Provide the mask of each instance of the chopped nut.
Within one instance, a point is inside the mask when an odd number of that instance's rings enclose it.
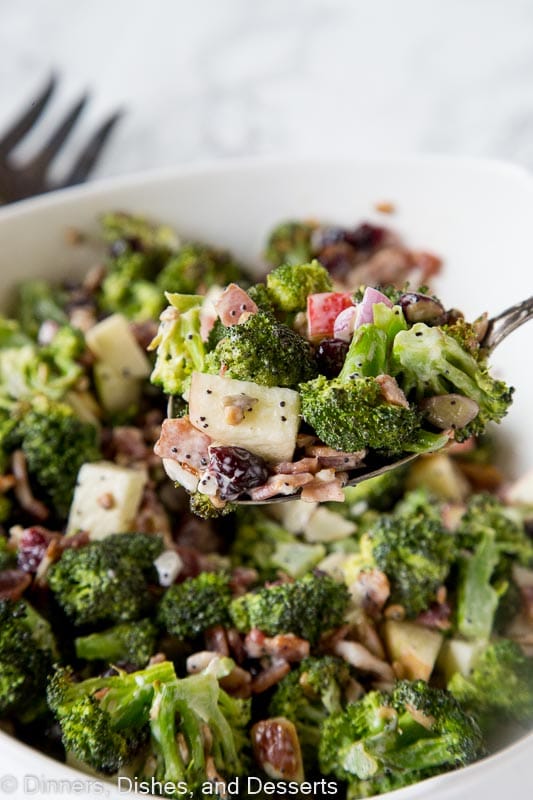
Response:
[[[105,510],[109,510],[113,508],[115,504],[115,499],[112,493],[106,492],[99,496],[97,499],[98,504]]]

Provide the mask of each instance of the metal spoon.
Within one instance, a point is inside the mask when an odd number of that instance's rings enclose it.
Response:
[[[480,346],[489,354],[511,333],[533,317],[533,296],[512,306],[493,318],[489,319]],[[358,470],[353,470],[344,486],[354,486],[366,480],[383,474],[391,470],[409,463],[418,458],[419,454],[411,454],[388,460],[382,457],[379,458],[379,464],[375,461],[361,466]],[[263,500],[242,500],[232,501],[237,505],[264,505],[292,501],[299,498],[299,491],[289,495],[279,495]],[[172,398],[169,398],[168,415],[172,417]]]

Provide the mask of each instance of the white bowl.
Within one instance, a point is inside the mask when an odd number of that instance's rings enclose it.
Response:
[[[184,237],[198,238],[230,248],[248,263],[258,263],[265,234],[275,222],[291,217],[309,217],[349,224],[365,219],[394,227],[410,246],[433,251],[445,259],[445,268],[436,288],[446,304],[460,307],[473,317],[486,310],[493,314],[533,293],[533,179],[522,169],[503,163],[438,157],[356,161],[243,161],[147,174],[102,182],[49,195],[0,209],[0,297],[7,299],[13,284],[30,276],[60,277],[90,264],[88,252],[67,247],[63,235],[69,225],[96,231],[96,216],[103,211],[117,208],[145,213],[173,224]],[[468,798],[472,800],[499,800],[504,792],[515,799],[529,797],[533,784],[533,733],[499,753],[472,766],[393,793],[395,797]],[[73,797],[81,794],[102,795],[102,785],[88,786],[88,777],[60,764],[0,733],[0,791],[13,798],[50,794]],[[533,466],[533,427],[528,416],[533,396],[533,379],[527,350],[531,349],[533,326],[526,326],[509,338],[494,355],[493,362],[499,374],[517,387],[514,406],[503,424],[508,464],[513,477]],[[397,209],[391,217],[375,212],[375,202],[392,201]],[[133,796],[126,793],[111,789],[111,796]],[[64,781],[59,787],[45,783],[49,780]]]

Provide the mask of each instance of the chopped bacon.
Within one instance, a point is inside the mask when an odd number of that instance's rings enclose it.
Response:
[[[226,288],[222,294],[215,303],[215,309],[223,325],[230,326],[239,323],[243,314],[245,314],[247,319],[250,313],[257,313],[258,307],[245,291],[236,284],[230,283]]]
[[[192,425],[190,419],[186,416],[176,419],[164,419],[160,437],[154,448],[154,452],[162,458],[171,459],[187,465],[196,470],[200,470],[206,467],[209,460],[208,449],[211,439]]]
[[[404,393],[399,386],[395,378],[386,374],[376,376],[376,382],[381,386],[381,393],[385,401],[393,405],[409,408],[409,404]]]
[[[273,637],[266,637],[262,632],[257,629],[252,629],[245,638],[244,643],[244,647],[246,652],[250,658],[260,658],[266,655],[287,661],[289,663],[301,661],[309,655],[309,642],[291,633],[285,634],[280,634]]]
[[[248,493],[252,499],[256,501],[268,499],[277,495],[288,495],[296,493],[299,488],[309,483],[314,481],[314,476],[309,473],[300,473],[291,475],[283,474],[271,476],[266,483],[258,487],[251,489]]]
[[[240,664],[244,662],[247,656],[240,633],[234,628],[230,628],[225,630],[232,657],[236,660],[235,661]]]
[[[313,481],[304,486],[301,495],[301,499],[307,502],[344,502],[344,493],[342,488],[345,483],[347,478],[347,474],[343,472],[336,473],[332,470],[322,470],[322,475],[318,472]],[[328,480],[324,474],[330,472],[333,477]]]
[[[257,571],[253,568],[241,566],[237,566],[231,572],[229,585],[234,596],[239,596],[247,592],[251,586],[257,583],[259,576]]]
[[[282,462],[274,466],[275,472],[279,474],[295,474],[308,473],[315,474],[319,469],[319,463],[317,457],[306,457],[297,461],[291,462]]]
[[[430,279],[439,273],[442,266],[442,259],[435,255],[426,251],[411,251],[411,257],[413,261],[413,265],[420,270],[420,280],[423,285]]]
[[[205,631],[205,641],[207,649],[223,656],[229,656],[229,647],[224,627],[221,625],[217,625]]]
[[[8,569],[0,572],[0,600],[8,599],[11,600],[18,600],[31,583],[32,579],[28,573],[20,569]]]
[[[113,429],[111,439],[111,446],[113,449],[113,460],[117,463],[124,466],[129,466],[136,463],[146,461],[149,455],[149,450],[144,440],[143,432],[139,428],[132,426],[118,426]]]
[[[280,659],[274,661],[267,667],[256,675],[252,681],[251,688],[253,694],[258,694],[263,692],[280,682],[290,671],[290,664],[284,660]]]
[[[386,574],[377,569],[364,570],[359,572],[355,581],[350,586],[350,592],[356,603],[362,607],[364,611],[374,618],[378,616],[388,599],[390,594],[390,584]]]

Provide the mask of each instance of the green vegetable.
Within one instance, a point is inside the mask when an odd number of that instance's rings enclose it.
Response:
[[[48,574],[48,582],[55,599],[70,620],[76,625],[125,622],[140,619],[152,604],[147,581],[152,570],[153,562],[163,549],[162,539],[154,535],[137,533],[123,533],[113,535],[99,541],[92,542],[80,549],[66,549],[58,562],[52,565]]]
[[[92,661],[103,661],[115,664],[125,662],[141,667],[145,665],[154,652],[157,634],[157,630],[154,624],[148,619],[138,621],[121,623],[103,631],[90,634],[75,639],[75,650],[77,658]]]
[[[326,574],[317,572],[308,574],[294,581],[264,587],[255,592],[246,594],[233,600],[230,606],[230,614],[234,624],[240,631],[248,631],[252,628],[257,628],[267,635],[272,636],[282,633],[292,633],[309,641],[312,645],[317,643],[321,633],[340,626],[343,622],[348,603],[348,591],[345,585],[336,581]]]
[[[349,797],[364,797],[409,785],[423,779],[470,763],[484,754],[484,747],[481,733],[474,720],[463,711],[452,695],[443,690],[430,687],[423,681],[400,681],[390,693],[371,691],[355,703],[348,705],[344,711],[331,714],[323,723],[319,753],[321,771],[347,781]]]
[[[312,256],[311,236],[317,224],[295,221],[287,221],[276,226],[269,235],[266,247],[265,256],[267,262],[275,267],[285,264],[294,264],[299,265],[308,262]]]
[[[241,285],[247,281],[244,269],[236,262],[228,252],[220,250],[198,243],[188,243],[181,247],[176,254],[171,257],[157,277],[157,285],[166,292],[191,294],[204,293],[212,286],[224,286],[235,281]]]
[[[229,621],[228,609],[231,596],[228,577],[221,573],[202,572],[197,577],[188,579],[167,589],[160,605],[158,617],[160,623],[168,632],[183,639],[194,639],[210,628],[219,625],[227,625]]]
[[[307,380],[316,373],[311,348],[308,342],[296,332],[267,313],[260,311],[250,316],[244,323],[227,327],[224,336],[220,339],[212,352],[207,355],[205,364],[207,372],[218,374],[223,368],[225,377],[252,382],[269,387],[279,387],[296,388],[301,381]]]
[[[311,294],[331,291],[333,287],[329,273],[317,260],[307,263],[297,262],[283,263],[267,275],[266,284],[268,295],[276,308],[285,312],[294,312],[306,310],[307,305],[307,297]]]
[[[18,286],[18,296],[16,302],[16,317],[20,324],[22,331],[36,341],[42,322],[50,321],[62,326],[68,324],[68,317],[65,310],[66,294],[46,280],[35,279],[25,281]]]

